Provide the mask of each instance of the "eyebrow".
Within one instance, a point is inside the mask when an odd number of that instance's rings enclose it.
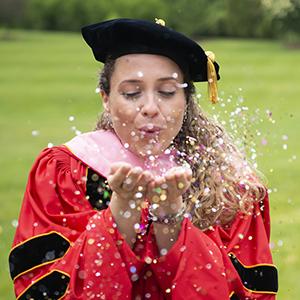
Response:
[[[119,84],[128,83],[138,83],[142,82],[142,80],[134,79],[128,79],[123,81]],[[162,81],[173,80],[177,81],[177,79],[173,77],[161,77],[163,78],[159,78],[158,81]]]
[[[177,81],[177,78],[171,77],[165,77],[158,79],[158,81],[162,81],[173,80]]]

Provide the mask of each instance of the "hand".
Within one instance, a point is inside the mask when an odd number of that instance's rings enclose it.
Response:
[[[134,225],[140,221],[140,217],[141,211],[140,207],[144,201],[144,196],[147,191],[149,182],[154,179],[149,171],[144,171],[140,168],[131,166],[130,164],[121,162],[122,163],[114,163],[111,167],[110,174],[107,179],[112,191],[112,195],[109,207],[120,232],[130,247],[133,247],[136,240],[136,230]]]
[[[186,192],[189,187],[191,183],[192,177],[192,173],[191,169],[182,167],[175,167],[166,172],[165,176],[157,178],[148,185],[150,190],[147,195],[150,204],[155,204],[157,207],[157,212],[160,214],[175,214],[181,209],[183,204],[182,199],[182,195]]]
[[[118,205],[120,208],[124,207],[128,207],[129,201],[135,201],[139,205],[143,201],[148,189],[148,184],[154,179],[152,175],[149,171],[144,171],[139,167],[134,167],[127,163],[121,162],[117,163],[114,163],[111,167],[110,173],[107,179],[110,187],[114,194],[112,198],[116,198],[121,199],[121,203]]]

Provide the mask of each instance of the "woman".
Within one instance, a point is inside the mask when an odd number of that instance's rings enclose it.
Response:
[[[31,171],[20,214],[19,223],[10,257],[10,267],[17,299],[274,299],[277,289],[277,271],[273,265],[269,247],[269,222],[268,199],[264,186],[221,128],[205,116],[194,101],[194,81],[208,81],[212,100],[216,100],[216,82],[219,68],[212,55],[208,56],[199,45],[183,35],[160,24],[141,20],[117,19],[87,26],[82,29],[83,37],[92,49],[96,59],[105,63],[99,83],[104,110],[95,131],[81,135],[62,146],[45,149],[37,159]]]

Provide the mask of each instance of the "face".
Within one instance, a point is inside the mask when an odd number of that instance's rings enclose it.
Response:
[[[182,125],[186,103],[184,91],[183,75],[176,63],[164,56],[148,54],[131,54],[122,56],[116,60],[114,70],[110,83],[110,94],[108,95],[102,92],[103,103],[106,110],[111,116],[114,130],[123,144],[131,151],[140,156],[151,155],[157,155],[163,152],[167,148],[178,133]]]

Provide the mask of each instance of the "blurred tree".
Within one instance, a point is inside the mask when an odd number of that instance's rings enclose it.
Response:
[[[225,6],[226,12],[226,21],[227,33],[232,36],[245,37],[260,37],[264,35],[264,29],[265,12],[264,7],[261,0],[245,0],[241,1],[231,0],[225,0],[226,4]]]
[[[164,1],[158,0],[150,0],[146,1],[136,0],[111,0],[110,7],[110,12],[106,18],[112,18],[116,17],[123,18],[133,18],[144,19],[154,21],[155,17],[162,17],[162,18],[166,16],[166,6]]]
[[[0,24],[10,27],[17,26],[28,28],[50,30],[78,31],[82,25],[101,21],[107,19],[123,17],[153,20],[157,17],[165,19],[168,26],[185,33],[195,38],[200,38],[206,36],[267,37],[273,37],[278,35],[289,34],[299,35],[300,21],[300,0],[192,0],[149,0],[145,1],[139,0],[111,0],[107,1],[95,0],[70,0],[66,1],[56,0],[0,0]]]
[[[25,26],[31,28],[35,28],[49,30],[77,31],[82,25],[104,19],[109,12],[107,4],[102,1],[92,0],[87,1],[77,0],[70,0],[66,1],[56,0],[47,0],[43,1],[37,0],[27,0]]]
[[[24,16],[25,4],[26,0],[1,0],[0,3],[0,24],[1,24],[7,27],[13,27],[22,25],[23,19],[24,21]]]
[[[167,8],[166,13],[166,19],[168,20],[168,24],[175,29],[176,29],[196,38],[203,36],[218,35],[225,35],[224,27],[225,15],[224,4],[224,0],[196,0],[192,1],[188,0],[167,0],[165,1]]]
[[[292,32],[300,34],[300,0],[290,0],[290,6],[286,8],[285,12],[280,16],[279,17],[280,22],[281,20],[282,26],[282,30],[285,32]]]
[[[146,3],[139,0],[110,0],[109,2],[96,0],[83,1],[81,0],[70,0],[66,1],[56,0],[46,0],[42,1],[38,0],[27,0],[26,11],[26,27],[50,30],[78,30],[82,25],[112,18],[123,17],[129,17],[154,20],[155,13],[160,14],[165,10],[165,6],[161,0],[148,0]]]
[[[281,39],[285,42],[291,46],[295,46],[300,47],[300,0],[262,0],[262,2],[268,11],[273,25],[273,31],[277,37]]]

